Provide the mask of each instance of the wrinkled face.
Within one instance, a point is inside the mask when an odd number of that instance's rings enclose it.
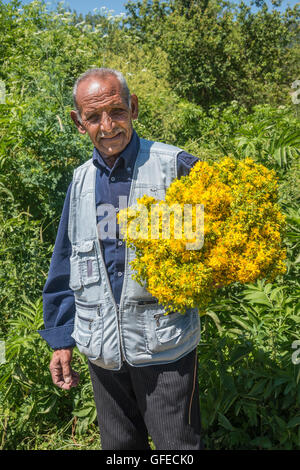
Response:
[[[94,145],[103,156],[109,157],[118,156],[125,148],[128,144],[132,135],[132,119],[136,119],[138,115],[138,101],[136,95],[131,95],[131,106],[129,107],[122,93],[122,87],[118,80],[113,74],[105,78],[100,78],[96,76],[89,77],[78,85],[76,97],[81,116],[82,123],[79,123],[76,111],[71,111],[71,116],[79,130],[83,135],[87,132]]]

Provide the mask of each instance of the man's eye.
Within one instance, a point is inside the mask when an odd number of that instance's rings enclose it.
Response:
[[[108,113],[109,115],[112,119],[116,119],[120,117],[126,113],[126,112],[127,111],[122,108],[116,108],[114,109],[113,109]],[[91,123],[98,122],[99,119],[101,119],[99,115],[97,114],[95,114],[87,117],[87,121]]]
[[[91,115],[93,116],[89,116],[87,120],[91,122],[95,121],[99,118],[98,117],[97,115]]]

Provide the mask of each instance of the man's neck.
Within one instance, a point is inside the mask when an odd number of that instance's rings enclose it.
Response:
[[[101,154],[101,156],[104,162],[111,168],[113,168],[114,165],[120,154],[113,155],[111,156],[107,156],[103,154]]]
[[[120,152],[116,154],[112,155],[107,155],[101,152],[95,147],[93,148],[98,152],[95,154],[93,154],[96,161],[97,160],[97,154],[98,154],[101,160],[98,159],[98,160],[101,165],[101,161],[110,168],[112,169],[120,156],[124,154],[122,153],[131,145],[133,138],[134,134],[136,134],[134,130],[133,129],[131,136],[130,141],[124,149]],[[134,143],[136,144],[131,149],[131,153],[133,152],[134,153],[138,151],[138,142],[139,140],[137,136],[138,141]]]

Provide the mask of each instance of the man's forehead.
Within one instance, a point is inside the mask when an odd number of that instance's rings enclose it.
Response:
[[[77,101],[79,104],[82,100],[84,102],[94,98],[101,101],[105,101],[111,97],[119,98],[117,97],[122,95],[122,88],[120,83],[116,77],[112,76],[109,76],[104,78],[96,77],[91,77],[81,82],[78,87],[77,92]]]

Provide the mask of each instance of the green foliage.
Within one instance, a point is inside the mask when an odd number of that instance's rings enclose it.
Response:
[[[260,9],[255,13],[244,3],[235,4],[221,0],[170,0],[169,2],[145,1],[129,2],[126,6],[128,14],[126,23],[130,25],[130,31],[151,47],[158,44],[166,52],[170,66],[168,78],[173,88],[178,95],[203,106],[207,109],[212,105],[235,100],[249,107],[263,101],[272,104],[285,103],[288,89],[297,76],[299,55],[298,32],[299,5],[282,13],[274,9],[269,11],[265,1],[260,2]]]
[[[299,305],[296,293],[289,294],[290,284],[280,285],[259,283],[228,293],[227,299],[216,304],[212,312],[205,318],[202,339],[199,346],[200,368],[199,376],[200,396],[203,424],[207,444],[209,449],[299,449],[300,443],[299,419],[300,391],[300,366],[293,365],[291,359],[293,340],[299,338]],[[218,337],[213,333],[217,321]],[[210,320],[212,313],[214,322]]]
[[[78,351],[74,351],[74,369],[80,372],[82,386],[67,393],[53,385],[49,372],[49,363],[51,355],[48,347],[37,332],[43,325],[42,308],[42,299],[38,298],[34,303],[23,295],[22,302],[22,307],[17,311],[14,319],[9,319],[6,323],[9,333],[6,342],[6,363],[0,367],[0,404],[2,429],[0,431],[0,437],[1,447],[5,449],[27,449],[32,448],[30,442],[40,439],[42,435],[48,434],[50,430],[60,436],[59,441],[68,439],[68,445],[72,448],[76,442],[77,437],[82,438],[82,433],[85,432],[85,437],[90,439],[91,430],[93,435],[92,446],[99,447],[99,436],[96,427],[93,423],[96,416],[94,406],[87,407],[87,403],[92,403],[93,396],[91,384],[88,378],[88,369],[85,359]],[[52,449],[57,449],[57,445],[54,440],[52,444]],[[70,429],[72,433],[69,438]],[[88,412],[84,412],[88,408]]]
[[[299,322],[299,189],[299,126],[297,105],[292,105],[289,94],[290,86],[297,76],[296,63],[300,52],[296,42],[298,8],[288,9],[283,13],[266,10],[263,1],[255,14],[243,4],[233,7],[224,1],[188,0],[131,2],[127,4],[127,20],[111,16],[107,10],[83,17],[58,6],[56,11],[47,11],[45,3],[35,2],[23,7],[18,0],[5,4],[0,0],[0,78],[6,85],[6,103],[0,105],[0,303],[1,307],[0,338],[6,342],[6,362],[0,365],[0,447],[6,449],[98,449],[99,441],[95,408],[86,360],[75,348],[73,368],[80,372],[80,385],[68,393],[52,385],[49,369],[51,351],[36,331],[43,324],[41,294],[46,278],[65,193],[71,180],[73,169],[90,157],[92,146],[87,137],[80,136],[70,118],[73,84],[78,75],[90,67],[107,66],[119,69],[123,72],[133,93],[139,96],[140,112],[135,128],[141,136],[177,145],[202,158],[212,160],[231,154],[238,158],[249,156],[277,172],[279,185],[279,202],[287,217],[288,228],[284,242],[287,248],[287,274],[270,284],[263,281],[254,285],[240,286],[220,293],[202,322],[202,340],[199,346],[199,377],[201,408],[206,447],[212,449],[300,449],[299,386],[300,377],[299,366],[291,363],[292,341],[300,339]]]

